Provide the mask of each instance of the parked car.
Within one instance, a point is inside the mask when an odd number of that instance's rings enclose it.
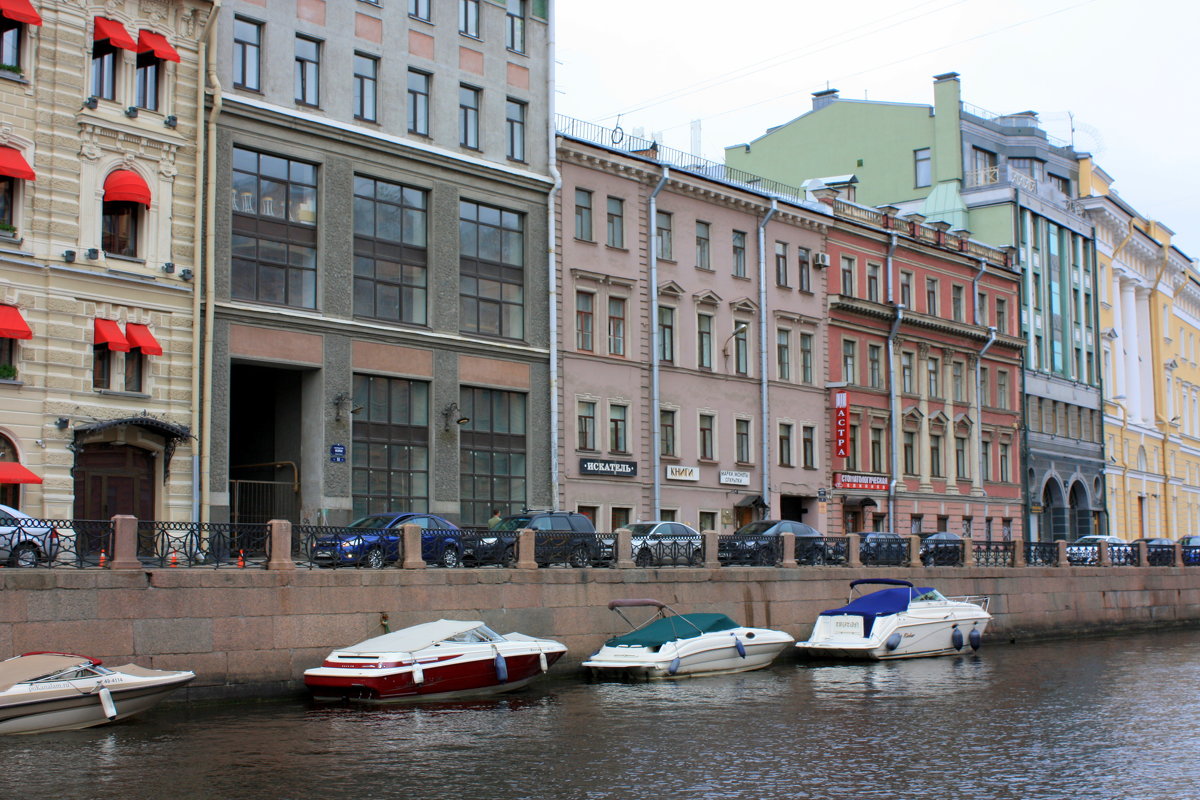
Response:
[[[53,527],[41,525],[31,516],[8,506],[0,505],[0,563],[5,563],[13,567],[34,567],[52,562],[57,555],[59,548],[59,532]]]
[[[732,536],[719,537],[718,558],[722,563],[772,565],[777,562],[781,554],[779,535],[786,532],[791,533],[796,537],[796,559],[798,563],[808,565],[845,562],[845,545],[827,541],[822,533],[811,526],[801,522],[790,520],[759,520],[742,526]]]
[[[519,513],[505,516],[492,530],[507,546],[515,546],[517,532],[522,529],[530,529],[540,532],[561,532],[567,535],[560,537],[542,537],[535,547],[535,558],[541,566],[553,563],[567,563],[574,567],[587,567],[594,563],[610,560],[612,555],[612,537],[598,538],[592,520],[583,514],[575,512],[526,509]]]
[[[312,560],[324,566],[360,564],[377,570],[401,558],[402,527],[407,524],[417,524],[422,530],[422,559],[429,563],[451,568],[461,566],[462,544],[457,526],[438,515],[414,512],[372,514],[358,519],[344,529],[320,537],[312,546]]]
[[[1184,565],[1195,565],[1200,564],[1200,535],[1182,536],[1177,542],[1182,545],[1182,560]]]
[[[1148,566],[1172,566],[1174,558],[1174,541],[1164,537],[1141,537],[1128,543],[1135,548],[1138,543],[1143,542],[1147,545],[1147,556],[1146,561]]]
[[[881,531],[857,532],[861,538],[860,543],[860,562],[865,565],[902,565],[908,562],[908,543],[907,538],[893,532]]]
[[[1067,546],[1067,557],[1070,565],[1094,565],[1098,563],[1099,555],[1099,550],[1098,546],[1101,541],[1107,542],[1110,546],[1128,546],[1127,542],[1119,537],[1111,535],[1098,535],[1094,534],[1081,537]],[[1112,554],[1112,564],[1126,563],[1128,553],[1119,551]]]
[[[925,567],[938,566],[962,566],[963,540],[961,536],[952,532],[942,531],[932,533],[922,537],[919,553],[921,562]]]
[[[703,535],[686,524],[670,521],[649,521],[630,524],[625,526],[632,534],[632,548],[633,560],[638,567],[647,567],[667,565],[685,565],[700,566],[704,563]]]

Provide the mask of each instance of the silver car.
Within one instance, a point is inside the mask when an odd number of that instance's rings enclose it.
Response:
[[[52,562],[59,550],[58,531],[53,527],[46,526],[29,515],[7,506],[0,504],[0,563],[6,563],[12,567],[34,567]]]
[[[703,536],[686,524],[669,521],[647,521],[624,526],[632,532],[632,551],[635,564],[639,567],[652,567],[670,565],[700,566],[704,563]]]

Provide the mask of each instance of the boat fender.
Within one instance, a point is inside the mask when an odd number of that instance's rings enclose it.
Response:
[[[735,646],[737,651],[740,657],[744,659],[746,658],[746,651],[744,646],[741,640],[734,634]]]
[[[108,720],[115,720],[118,714],[111,692],[107,686],[101,686],[98,693],[101,705]]]
[[[415,660],[414,659],[411,670],[411,674],[414,685],[419,685],[424,683],[423,669],[420,663]]]
[[[494,658],[496,675],[499,683],[506,683],[508,679],[508,672],[506,662],[503,655],[498,650]]]
[[[885,643],[885,646],[888,651],[894,651],[900,644],[902,640],[902,636],[898,631],[889,636]]]
[[[675,675],[678,670],[680,666],[680,658],[677,656],[669,663],[667,671],[669,675]]]
[[[539,651],[539,666],[542,673],[548,672],[548,662],[547,657],[544,651]]]
[[[956,625],[951,632],[951,643],[955,650],[961,650],[964,644],[964,638],[961,630]]]
[[[969,633],[968,638],[971,648],[977,651],[981,645],[981,632],[977,629],[973,628]]]

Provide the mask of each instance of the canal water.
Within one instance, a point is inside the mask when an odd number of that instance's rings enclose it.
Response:
[[[452,800],[729,798],[1061,800],[1171,800],[1200,797],[1200,631],[1188,630],[1030,644],[987,643],[978,655],[875,664],[801,663],[786,652],[771,669],[741,675],[652,684],[587,684],[566,671],[511,697],[483,702],[365,708],[312,704],[302,699],[254,703],[163,706],[133,720],[92,730],[0,739],[0,798],[270,799],[297,798]]]

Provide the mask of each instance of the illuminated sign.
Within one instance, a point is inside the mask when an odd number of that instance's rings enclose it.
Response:
[[[843,458],[849,456],[849,422],[848,397],[846,391],[836,391],[834,397],[835,401],[834,422],[834,456]]]

